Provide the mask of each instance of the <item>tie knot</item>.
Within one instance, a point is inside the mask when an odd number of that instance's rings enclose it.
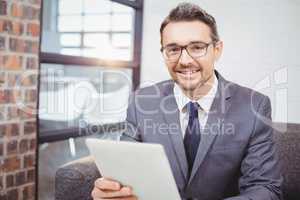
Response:
[[[189,114],[189,117],[196,118],[198,117],[198,112],[199,104],[196,102],[191,102],[187,103],[187,110]]]

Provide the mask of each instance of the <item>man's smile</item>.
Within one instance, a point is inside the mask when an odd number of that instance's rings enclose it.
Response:
[[[188,68],[186,69],[176,70],[176,73],[180,75],[181,76],[186,77],[190,77],[195,75],[199,73],[200,71],[200,69],[196,69]]]

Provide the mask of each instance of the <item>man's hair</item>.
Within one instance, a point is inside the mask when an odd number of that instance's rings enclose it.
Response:
[[[209,14],[204,10],[197,5],[190,3],[179,3],[178,6],[171,10],[169,14],[164,20],[161,25],[160,29],[161,43],[162,45],[162,34],[165,27],[171,22],[193,21],[200,21],[206,24],[210,28],[211,32],[211,37],[213,41],[214,42],[215,42],[219,41],[219,37],[217,29],[217,25],[215,20],[213,16]]]

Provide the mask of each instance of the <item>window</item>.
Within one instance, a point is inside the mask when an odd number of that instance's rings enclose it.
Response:
[[[76,112],[70,113],[73,108],[71,103],[66,104],[68,98],[72,98],[74,94],[67,95],[78,82],[87,81],[94,88],[97,93],[101,93],[101,88],[106,87],[110,87],[109,82],[102,81],[103,86],[95,82],[101,81],[103,72],[108,77],[117,76],[114,74],[119,73],[117,80],[123,79],[122,76],[126,76],[131,82],[129,87],[135,88],[139,83],[141,42],[142,10],[143,1],[115,0],[43,0],[43,20],[40,61],[41,59],[41,71],[39,96],[40,116],[39,114],[40,142],[53,141],[64,139],[74,136],[79,136],[76,132],[81,125],[78,120],[84,115],[80,111]],[[113,75],[107,71],[115,71]],[[81,96],[82,100],[83,103],[85,97]]]
[[[59,166],[89,154],[84,142],[87,137],[107,137],[106,133],[109,133],[109,137],[117,137],[124,127],[122,123],[125,119],[128,96],[131,90],[139,86],[140,72],[141,40],[143,0],[43,0],[40,62],[38,131],[39,152],[38,193],[39,199],[54,199],[54,181],[55,173]]]
[[[130,7],[112,1],[104,0],[78,0],[75,4],[73,0],[60,0],[58,5],[57,28],[59,35],[61,48],[59,52],[63,54],[113,59],[130,60],[132,59],[133,36],[133,28],[134,9]]]

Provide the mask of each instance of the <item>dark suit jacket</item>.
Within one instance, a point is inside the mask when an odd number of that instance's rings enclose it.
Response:
[[[276,200],[281,199],[281,186],[282,180],[276,151],[272,137],[273,131],[271,124],[271,108],[269,98],[252,90],[227,81],[216,71],[216,75],[219,81],[217,93],[212,105],[205,128],[201,133],[201,140],[190,178],[188,178],[188,168],[179,119],[179,111],[173,93],[174,82],[170,80],[159,83],[155,85],[137,90],[131,97],[127,113],[127,131],[122,136],[121,140],[131,140],[149,143],[158,143],[163,145],[179,190],[182,199],[191,198],[202,200]]]

